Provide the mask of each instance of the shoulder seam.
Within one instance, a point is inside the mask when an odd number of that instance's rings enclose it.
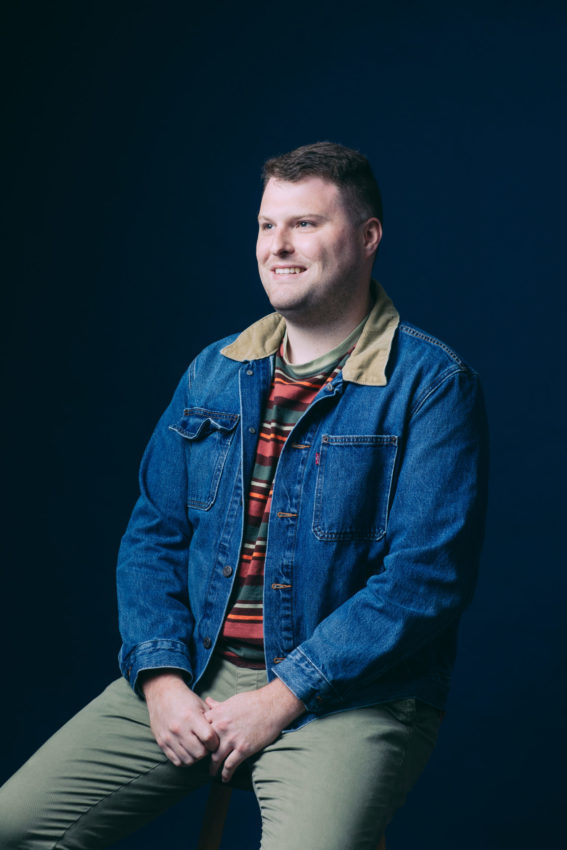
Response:
[[[410,412],[410,416],[414,416],[421,408],[430,396],[449,379],[456,375],[467,375],[473,379],[477,376],[472,371],[465,368],[454,367],[440,374],[436,380],[429,385],[415,403]]]
[[[469,370],[470,367],[459,357],[453,349],[438,339],[405,323],[400,323],[399,330],[409,335],[422,340],[439,348],[445,352],[451,359],[464,369]]]

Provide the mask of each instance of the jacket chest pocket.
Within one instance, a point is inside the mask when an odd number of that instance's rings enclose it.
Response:
[[[323,435],[319,454],[314,504],[313,531],[316,537],[322,540],[380,540],[386,532],[389,500],[397,449],[398,437],[391,435],[347,435],[341,436]]]
[[[214,503],[228,452],[235,433],[239,415],[198,408],[184,409],[183,418],[177,423],[168,427],[186,440],[188,477],[187,506],[207,511]]]

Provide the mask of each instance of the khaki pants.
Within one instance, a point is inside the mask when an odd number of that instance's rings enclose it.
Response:
[[[440,712],[412,699],[352,710],[312,721],[299,730],[282,735],[251,760],[252,779],[262,816],[262,850],[373,850],[392,815],[424,767],[435,744]],[[190,767],[174,767],[161,752],[152,736],[145,702],[137,697],[123,678],[118,680],[69,721],[0,790],[0,847],[4,850],[83,850],[106,847],[152,819],[195,788],[209,781],[208,758]],[[217,661],[198,692],[222,701],[233,694],[263,686],[266,672],[238,668],[228,662]]]

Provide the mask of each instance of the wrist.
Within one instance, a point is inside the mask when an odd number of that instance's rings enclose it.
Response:
[[[282,722],[282,728],[306,712],[306,707],[279,678],[274,678],[264,689],[269,697],[271,705],[271,710],[278,715]]]
[[[157,669],[150,669],[144,670],[139,674],[140,686],[146,700],[151,694],[182,685],[187,689],[186,678],[183,671],[173,668],[161,668]]]

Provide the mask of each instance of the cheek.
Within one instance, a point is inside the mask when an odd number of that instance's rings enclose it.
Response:
[[[345,247],[342,242],[338,242],[331,245],[321,245],[317,254],[317,258],[325,268],[330,270],[342,266],[344,262],[344,253]]]
[[[331,259],[331,254],[328,249],[328,247],[324,241],[320,241],[311,237],[308,241],[306,238],[303,242],[296,245],[297,253],[311,263],[320,263],[324,264]]]
[[[335,264],[340,267],[351,267],[354,254],[352,239],[342,237],[334,243],[332,253]]]

